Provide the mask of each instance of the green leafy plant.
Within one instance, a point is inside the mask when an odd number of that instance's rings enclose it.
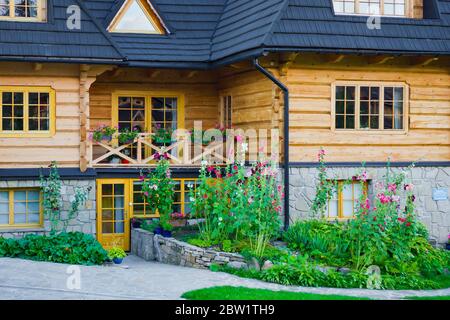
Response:
[[[112,247],[108,252],[108,256],[110,259],[119,258],[117,259],[122,259],[126,257],[127,255],[123,249],[119,247]]]
[[[34,260],[73,264],[94,265],[99,265],[104,263],[107,258],[107,253],[98,241],[90,235],[78,232],[61,233],[47,236],[29,234],[21,239],[5,239],[0,237],[0,256],[7,257],[16,257]]]
[[[40,178],[40,182],[41,188],[43,195],[43,204],[42,202],[44,217],[50,221],[51,229],[51,233],[55,233],[58,227],[62,205],[61,191],[62,185],[58,171],[56,162],[52,162],[50,166],[50,171],[49,175],[46,179],[41,170]]]
[[[61,192],[62,184],[58,171],[57,162],[52,162],[50,166],[50,172],[48,177],[44,177],[41,169],[40,182],[43,198],[43,205],[44,217],[50,221],[51,235],[59,231],[65,232],[70,221],[77,217],[79,212],[80,207],[86,203],[91,187],[79,187],[75,188],[75,192],[70,207],[67,218],[63,220],[61,218],[62,209],[63,205]]]
[[[279,215],[281,211],[280,201],[283,196],[282,187],[276,183],[277,170],[275,165],[260,161],[250,167],[246,167],[241,162],[227,166],[224,170],[203,164],[200,173],[199,181],[195,190],[191,190],[192,210],[192,215],[203,220],[199,227],[200,237],[204,240],[211,243],[221,243],[225,240],[233,239],[238,241],[245,240],[256,256],[261,257],[270,240],[280,232],[280,222]]]
[[[120,144],[127,144],[131,143],[139,136],[140,132],[140,131],[136,129],[132,130],[131,130],[127,128],[120,130],[120,132],[118,138]]]
[[[173,141],[172,136],[174,131],[170,128],[161,127],[158,123],[154,128],[153,133],[153,141],[156,143],[161,144],[165,144],[172,143]]]
[[[114,127],[103,125],[94,130],[92,134],[92,139],[95,141],[100,142],[103,140],[111,140],[115,134],[116,134],[118,129]]]
[[[155,213],[159,213],[160,219],[160,224],[166,231],[170,231],[174,228],[170,223],[170,215],[173,211],[174,185],[172,178],[171,179],[170,164],[168,160],[160,160],[158,163],[156,168],[148,174],[146,178],[141,172],[142,192],[149,206],[155,210]]]

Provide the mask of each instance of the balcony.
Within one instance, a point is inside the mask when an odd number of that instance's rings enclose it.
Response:
[[[228,145],[222,141],[213,141],[207,145],[195,144],[191,141],[190,134],[178,135],[174,141],[160,142],[155,142],[155,135],[150,133],[140,133],[137,138],[132,141],[120,144],[115,138],[110,141],[91,141],[89,149],[90,159],[89,166],[94,168],[103,167],[151,167],[156,166],[158,160],[163,157],[170,161],[172,166],[177,167],[199,167],[204,159],[210,164],[225,165],[233,161],[233,156],[227,158],[226,154],[234,154],[234,143]],[[226,150],[232,150],[228,153]]]

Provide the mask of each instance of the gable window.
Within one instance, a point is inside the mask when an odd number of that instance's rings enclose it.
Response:
[[[406,94],[406,86],[395,84],[337,84],[334,89],[334,128],[338,130],[395,130],[400,131],[405,130],[406,108],[405,98]]]
[[[28,88],[12,87],[0,87],[0,136],[14,136],[16,133],[19,137],[26,135],[53,135],[55,128],[55,95],[53,90],[49,88],[33,87]]]
[[[148,1],[144,0],[127,0],[119,11],[115,18],[112,21],[108,29],[111,32],[135,33],[165,34],[165,29],[159,17],[154,9]]]
[[[220,112],[221,116],[221,119],[220,124],[225,128],[231,128],[232,126],[232,97],[230,96],[223,96],[222,99],[222,103]]]
[[[338,14],[349,14],[372,15],[378,15],[393,16],[402,17],[411,16],[409,13],[413,5],[412,0],[333,0],[334,11]]]
[[[17,227],[42,226],[42,215],[41,194],[39,189],[12,189],[10,190],[0,190],[0,227]]]
[[[11,19],[9,20],[32,21],[45,21],[46,0],[0,0],[0,20],[4,20]]]
[[[361,185],[360,181],[352,181],[351,183],[347,183],[344,181],[338,181],[336,188],[330,200],[328,201],[326,214],[327,214],[328,219],[349,219],[353,218],[357,210],[358,201],[362,195],[363,191],[367,191],[367,184]]]

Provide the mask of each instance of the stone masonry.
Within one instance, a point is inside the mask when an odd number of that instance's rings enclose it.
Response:
[[[177,240],[173,238],[166,238],[149,232],[142,229],[133,229],[131,233],[131,253],[148,261],[156,261],[167,264],[191,267],[201,269],[208,269],[212,264],[225,265],[231,262],[238,262],[242,263],[246,260],[240,255],[235,253],[218,252],[213,250],[200,248]]]
[[[416,197],[416,208],[419,218],[427,227],[429,231],[431,239],[442,245],[447,242],[447,238],[450,233],[450,200],[446,200],[434,201],[432,195],[434,187],[444,190],[450,190],[450,167],[414,167],[410,172],[408,168],[394,167],[391,171],[398,172],[405,170],[408,172],[408,177],[415,186],[414,193]],[[292,220],[309,218],[310,206],[315,196],[315,191],[317,179],[317,169],[309,167],[299,167],[295,168],[290,168],[290,212]],[[327,169],[329,178],[344,179],[350,179],[361,171],[361,167],[328,167]],[[385,181],[386,172],[386,168],[380,167],[367,167],[367,171],[370,179],[369,188],[369,193],[373,198],[374,187],[376,183]]]
[[[80,187],[86,188],[91,187],[86,204],[85,206],[81,206],[78,216],[67,222],[67,231],[78,231],[95,236],[96,234],[96,197],[95,180],[62,180],[62,188],[61,192],[63,207],[61,214],[61,221],[58,228],[62,227],[63,221],[67,221],[72,199],[74,198],[75,188]],[[23,228],[10,229],[0,230],[0,236],[7,238],[13,237],[18,238],[22,237],[28,233],[41,234],[48,234],[50,230],[50,221],[44,217],[44,225],[40,228],[27,229]],[[0,181],[0,189],[5,188],[39,188],[41,183],[37,180],[32,181]]]

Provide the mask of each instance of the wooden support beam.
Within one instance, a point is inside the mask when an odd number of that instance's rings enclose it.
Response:
[[[154,78],[158,77],[161,73],[161,70],[155,69],[151,70],[150,69],[147,73],[148,77],[150,78]]]
[[[34,71],[38,71],[42,70],[43,66],[42,63],[34,63],[33,65],[33,69]]]
[[[369,64],[374,65],[381,65],[395,58],[392,56],[381,56],[381,55],[379,56],[369,57],[368,62]]]
[[[327,63],[333,64],[341,62],[345,57],[345,55],[341,54],[330,54],[332,55],[328,55],[324,56],[324,62]]]
[[[299,54],[300,53],[291,53],[288,55],[280,58],[282,59],[280,65],[280,75],[282,76],[286,76],[288,71],[290,67],[295,61]]]
[[[426,56],[422,57],[418,57],[413,59],[413,64],[419,66],[426,66],[434,62],[439,60],[439,57],[435,57]]]
[[[198,74],[198,71],[196,70],[192,70],[194,71],[189,71],[187,75],[187,79],[188,77],[189,79],[192,78]]]

